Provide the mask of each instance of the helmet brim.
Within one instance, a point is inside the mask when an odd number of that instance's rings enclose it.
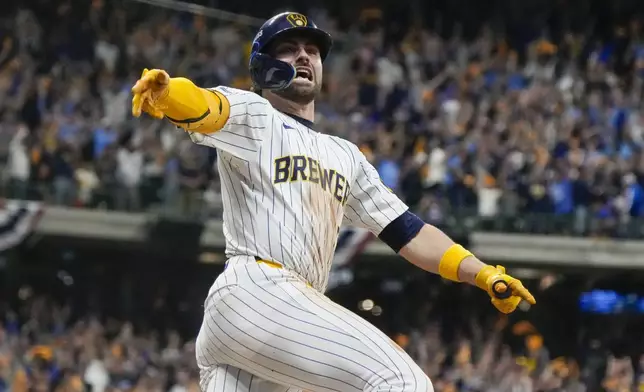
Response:
[[[303,26],[301,27],[295,27],[287,28],[277,33],[268,41],[265,44],[260,52],[263,53],[268,53],[275,44],[281,40],[287,39],[291,37],[303,37],[311,40],[318,48],[320,52],[320,57],[323,62],[326,59],[333,45],[333,40],[330,34],[316,27]]]

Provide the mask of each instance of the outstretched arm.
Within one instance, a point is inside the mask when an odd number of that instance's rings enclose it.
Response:
[[[456,282],[464,282],[477,286],[489,294],[495,307],[504,313],[509,313],[515,310],[521,300],[525,300],[532,304],[536,303],[535,299],[519,280],[507,275],[504,267],[487,265],[479,260],[470,252],[455,242],[439,229],[426,223],[409,211],[405,211],[385,227],[377,236],[400,255],[413,264],[425,270],[439,275],[446,279]]]
[[[504,273],[506,269],[500,266],[495,267],[482,262],[460,245],[455,243],[444,233],[439,229],[428,224],[423,224],[420,230],[405,246],[400,249],[399,254],[416,266],[431,272],[436,273],[447,279],[458,282],[465,282],[476,286],[488,292],[492,298],[493,304],[503,312],[508,313],[514,310],[522,299],[527,301],[531,304],[536,304],[535,300],[531,293],[524,287],[520,281]]]
[[[139,117],[144,111],[155,117],[160,119],[164,117],[174,124],[183,128],[188,131],[208,134],[220,130],[226,123],[230,114],[230,105],[226,97],[219,92],[200,88],[187,78],[180,77],[172,78],[163,70],[154,69],[149,72],[146,68],[140,78],[132,89],[133,97],[132,112],[135,117]]]
[[[358,174],[345,207],[345,218],[355,225],[369,229],[396,252],[413,264],[427,271],[440,275],[444,278],[457,282],[466,282],[481,288],[489,294],[495,307],[505,314],[515,310],[522,299],[534,304],[534,298],[519,280],[505,274],[505,269],[500,266],[495,267],[482,262],[460,245],[456,243],[439,229],[426,223],[409,211],[406,205],[382,183],[376,170],[366,160],[363,155],[357,152]]]
[[[132,89],[132,114],[137,117],[145,112],[158,119],[165,119],[188,132],[195,143],[214,148],[245,160],[253,159],[261,150],[263,142],[268,139],[267,126],[272,120],[270,106],[265,99],[254,93],[222,86],[207,89],[198,87],[190,80],[182,77],[172,78],[163,70],[154,69],[149,71],[145,69],[141,77]]]

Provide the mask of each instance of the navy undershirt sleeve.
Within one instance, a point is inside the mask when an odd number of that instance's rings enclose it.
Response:
[[[425,224],[419,217],[407,210],[401,215],[386,226],[381,232],[378,237],[397,253],[414,238]]]

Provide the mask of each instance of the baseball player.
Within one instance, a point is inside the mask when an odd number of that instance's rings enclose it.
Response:
[[[340,225],[346,223],[370,230],[402,257],[421,268],[456,282],[465,282],[480,287],[492,297],[492,304],[504,313],[512,313],[523,298],[533,305],[536,301],[518,280],[506,274],[503,267],[486,265],[439,230],[421,220],[382,183],[377,172],[353,143],[315,131],[314,102],[322,84],[323,64],[332,46],[331,36],[302,14],[286,11],[266,21],[253,40],[249,67],[253,86],[252,92],[226,87],[200,88],[184,77],[171,78],[164,70],[145,70],[133,88],[132,113],[138,117],[143,112],[160,119],[164,118],[187,132],[195,143],[217,149],[222,190],[227,263],[207,295],[203,322],[197,338],[197,361],[201,371],[201,389],[208,392],[237,391],[434,391],[429,379],[407,354],[379,330],[324,295]]]

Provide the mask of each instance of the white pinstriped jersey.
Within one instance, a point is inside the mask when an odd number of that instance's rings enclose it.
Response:
[[[299,275],[319,291],[325,291],[340,227],[345,219],[352,225],[365,228],[377,235],[392,221],[409,208],[382,183],[377,172],[355,145],[341,138],[319,133],[293,118],[273,108],[267,100],[254,93],[227,87],[216,87],[217,91],[226,96],[230,104],[229,122],[219,131],[211,134],[190,133],[191,139],[198,144],[217,148],[224,209],[223,223],[227,257],[247,255],[276,262]]]

